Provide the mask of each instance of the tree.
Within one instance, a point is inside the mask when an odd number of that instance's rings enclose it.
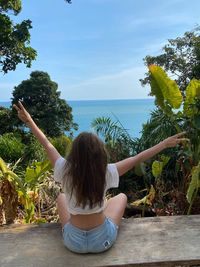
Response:
[[[200,79],[200,27],[197,27],[192,31],[184,33],[183,37],[178,37],[175,39],[169,39],[167,44],[163,48],[164,52],[160,55],[156,56],[149,56],[149,55],[144,58],[145,65],[155,64],[162,67],[169,74],[173,76],[180,88],[183,93],[192,78]],[[146,73],[146,77],[144,79],[140,79],[142,85],[145,85],[150,82],[150,78],[149,73]]]
[[[32,28],[30,20],[25,20],[20,23],[14,24],[8,15],[4,14],[9,11],[14,11],[14,15],[18,15],[21,10],[21,0],[0,0],[0,69],[4,74],[11,70],[15,70],[17,65],[23,62],[27,67],[31,67],[31,63],[36,57],[36,50],[29,46],[30,40],[30,35],[29,30]]]
[[[21,99],[28,110],[40,128],[43,129],[46,134],[51,137],[60,136],[58,135],[64,134],[65,131],[70,131],[71,128],[77,129],[77,124],[73,123],[72,108],[68,105],[64,99],[60,99],[60,93],[61,92],[57,91],[58,87],[57,83],[51,80],[49,75],[45,72],[39,71],[35,71],[30,74],[30,79],[23,81],[19,85],[15,87],[13,93],[12,104],[16,103]],[[15,125],[22,125],[22,123],[17,119],[15,113]]]
[[[1,120],[0,129],[0,135],[4,135],[3,134],[8,132],[12,132],[13,129],[11,121],[11,110],[7,108],[3,107],[0,106],[0,122]]]

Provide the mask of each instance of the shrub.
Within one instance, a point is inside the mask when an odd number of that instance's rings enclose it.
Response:
[[[1,136],[0,137],[0,157],[1,157],[7,162],[14,162],[16,161],[24,155],[25,147],[25,146],[22,142],[20,137],[17,135],[13,133],[7,133]]]
[[[70,138],[64,135],[61,135],[61,136],[53,138],[50,140],[55,147],[62,156],[65,157],[69,152],[71,147],[72,141]]]

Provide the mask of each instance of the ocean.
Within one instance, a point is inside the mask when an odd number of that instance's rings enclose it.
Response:
[[[79,125],[78,131],[74,132],[74,136],[77,136],[80,132],[85,131],[91,131],[91,123],[95,118],[100,117],[110,117],[114,122],[119,121],[127,131],[132,137],[140,137],[142,128],[142,124],[146,122],[150,117],[150,113],[155,107],[153,99],[134,99],[128,100],[93,100],[71,101],[66,102],[72,107],[72,111],[74,122]],[[0,106],[10,107],[10,102],[0,102]]]

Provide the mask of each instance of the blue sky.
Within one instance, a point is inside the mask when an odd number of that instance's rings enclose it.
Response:
[[[139,80],[147,70],[142,59],[147,55],[156,55],[161,53],[161,49],[168,39],[180,36],[186,31],[191,30],[200,22],[199,9],[200,11],[200,0],[150,0],[73,0],[71,5],[66,4],[64,0],[44,0],[40,1],[30,0],[22,0],[23,7],[22,12],[13,20],[18,21],[25,19],[32,19],[31,46],[37,50],[38,54],[37,59],[32,64],[31,70],[20,64],[15,71],[4,75],[0,72],[0,101],[10,100],[14,86],[18,85],[23,80],[28,79],[31,72],[35,70],[40,70],[48,72],[52,79],[58,83],[62,98],[69,100],[108,99],[136,99],[148,97],[149,87],[141,87]]]

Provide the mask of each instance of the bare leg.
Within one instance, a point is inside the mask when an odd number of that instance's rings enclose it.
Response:
[[[69,221],[70,217],[70,215],[67,210],[67,204],[66,197],[64,193],[60,193],[58,197],[57,198],[57,208],[59,216],[60,221],[62,225],[63,228],[65,224]]]
[[[127,204],[127,197],[125,194],[121,193],[108,200],[106,208],[105,207],[104,213],[106,216],[107,217],[114,221],[113,222],[119,226]]]

